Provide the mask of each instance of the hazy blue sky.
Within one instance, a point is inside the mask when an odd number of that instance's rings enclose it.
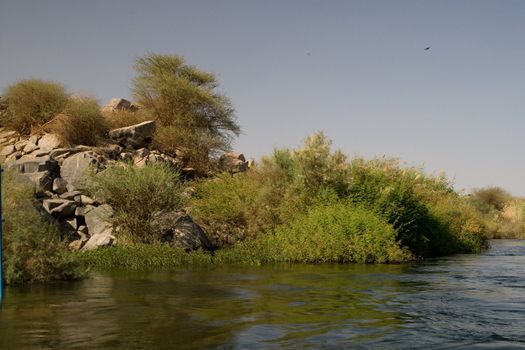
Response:
[[[499,185],[518,195],[525,195],[525,1],[423,1],[267,1],[200,1],[0,0],[0,90],[16,80],[32,77],[57,80],[66,84],[72,91],[94,95],[103,103],[113,96],[128,97],[134,58],[149,52],[181,54],[191,64],[217,74],[221,83],[220,90],[231,98],[244,131],[234,147],[253,158],[270,153],[274,147],[299,145],[306,135],[321,129],[347,154],[370,157],[383,154],[399,157],[411,164],[423,165],[428,172],[444,171],[455,180],[457,189]]]

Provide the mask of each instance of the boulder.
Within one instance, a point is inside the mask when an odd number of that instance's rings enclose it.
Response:
[[[24,179],[31,182],[35,185],[35,189],[37,193],[48,191],[52,190],[53,178],[48,170],[41,172],[36,172],[23,174],[19,174],[16,176],[20,179]]]
[[[245,158],[243,154],[234,152],[228,152],[224,154],[219,158],[219,166],[221,170],[230,172],[231,173],[236,173],[243,172],[247,171],[248,167],[248,163]]]
[[[59,197],[63,199],[74,200],[74,198],[82,194],[82,192],[80,191],[67,191],[69,192],[62,193]]]
[[[57,174],[59,170],[59,167],[57,162],[49,157],[50,156],[34,157],[29,156],[26,158],[22,158],[18,160],[13,164],[8,167],[11,168],[15,167],[18,172],[26,174],[27,173],[31,173],[48,171],[52,174]]]
[[[91,236],[83,246],[81,246],[80,250],[82,251],[86,251],[96,249],[100,247],[109,246],[114,245],[116,242],[116,237],[110,234],[98,234]]]
[[[135,111],[138,109],[136,105],[133,104],[129,101],[125,99],[121,98],[112,98],[102,109],[102,111],[109,112],[117,111],[120,110],[124,110]]]
[[[14,146],[15,145],[8,145],[4,147],[0,153],[1,156],[5,156],[5,157],[10,155],[14,153],[16,150]]]
[[[40,136],[38,135],[31,135],[28,140],[31,143],[35,145],[37,145],[38,141],[40,138]]]
[[[43,202],[43,206],[45,210],[55,218],[62,218],[71,217],[75,215],[75,210],[79,204],[74,201],[63,199],[57,198],[59,199],[45,199]]]
[[[99,247],[115,244],[116,240],[113,234],[113,228],[112,219],[114,212],[111,206],[104,204],[85,213],[85,221],[90,237],[81,250],[85,251],[95,249]]]
[[[85,219],[89,234],[92,236],[94,235],[107,233],[111,234],[113,230],[112,218],[114,214],[113,208],[107,204],[103,204],[103,205],[96,207],[84,214]]]
[[[40,139],[37,144],[40,149],[50,151],[54,149],[60,147],[61,143],[57,136],[53,134],[44,134]]]
[[[64,179],[60,178],[56,178],[53,180],[52,191],[59,194],[63,194],[67,192],[67,183]]]
[[[23,152],[27,154],[28,153],[30,153],[40,148],[35,144],[31,142],[27,142],[25,145],[24,149],[23,147]]]
[[[163,212],[157,214],[153,220],[152,226],[155,230],[155,234],[164,242],[170,242],[173,246],[180,247],[187,251],[195,250],[200,248],[208,250],[213,250],[214,248],[203,229],[197,224],[193,220],[188,214],[181,212]]]
[[[136,149],[141,148],[149,144],[151,141],[156,128],[155,121],[146,121],[132,126],[115,129],[109,131],[109,137],[124,146],[129,145]]]
[[[75,211],[75,215],[76,217],[85,218],[85,217],[88,213],[96,208],[97,207],[90,205],[86,205],[88,206],[81,207],[77,207]]]
[[[29,141],[23,140],[22,140],[15,143],[14,146],[17,152],[18,151],[23,151],[28,142]]]
[[[91,151],[85,151],[83,152],[77,153],[63,160],[62,165],[60,169],[60,174],[61,178],[67,182],[68,186],[68,190],[77,189],[82,189],[84,187],[88,169],[93,166],[98,166],[100,163],[95,153]]]

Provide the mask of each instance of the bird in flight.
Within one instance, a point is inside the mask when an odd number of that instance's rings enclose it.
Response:
[[[427,51],[430,50],[430,47],[427,47],[423,50]]]

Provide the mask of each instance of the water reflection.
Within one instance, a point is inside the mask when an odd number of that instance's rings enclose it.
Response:
[[[481,342],[496,346],[516,346],[525,341],[525,283],[522,278],[525,266],[525,245],[507,242],[482,255],[459,256],[429,261],[418,265],[352,265],[294,266],[245,268],[185,269],[169,273],[124,273],[102,274],[81,282],[7,289],[5,304],[0,314],[0,349],[192,349],[205,348],[232,349],[335,348],[377,347],[396,348],[449,348],[455,346],[478,347]]]

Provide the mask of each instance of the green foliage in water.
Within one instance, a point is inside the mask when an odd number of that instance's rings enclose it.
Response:
[[[3,215],[5,219],[3,230],[4,236],[3,260],[5,273],[4,277],[6,284],[47,282],[58,280],[77,279],[85,276],[86,270],[78,259],[78,254],[69,251],[66,243],[60,239],[60,233],[56,224],[45,219],[37,208],[38,204],[33,196],[33,186],[22,179],[18,179],[10,171],[3,175],[2,183],[3,205]]]
[[[174,211],[182,208],[185,199],[184,192],[178,173],[162,164],[151,164],[140,167],[125,163],[121,163],[110,167],[103,171],[92,175],[87,183],[88,190],[98,199],[112,206],[116,212],[115,223],[123,229],[119,234],[119,239],[128,239],[133,242],[155,243],[159,238],[154,235],[154,229],[151,224],[155,214],[162,211]]]
[[[167,270],[182,266],[204,266],[211,265],[213,261],[211,253],[205,252],[200,250],[188,253],[180,248],[175,248],[167,244],[158,243],[148,244],[136,243],[134,244],[120,244],[116,246],[101,248],[83,253],[81,258],[84,263],[94,269],[103,270],[119,269],[140,270]]]

